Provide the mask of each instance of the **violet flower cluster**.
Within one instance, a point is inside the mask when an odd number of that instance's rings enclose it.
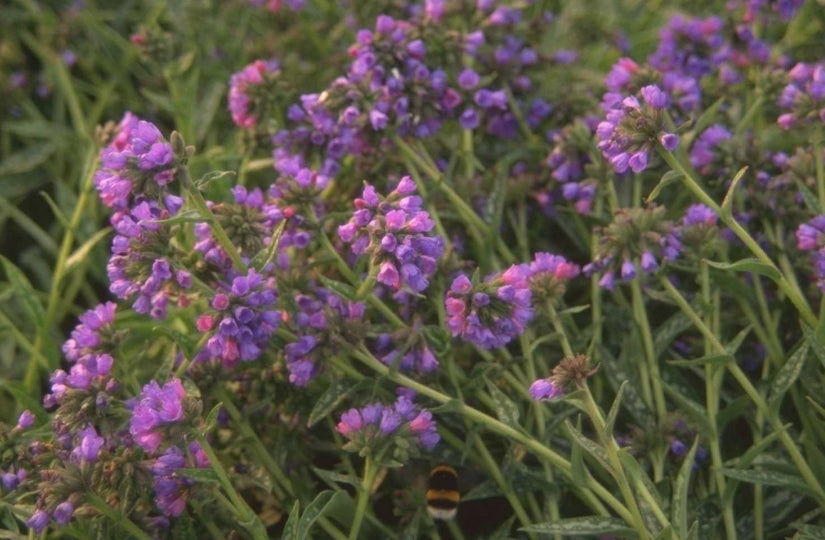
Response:
[[[211,310],[200,315],[197,320],[197,329],[208,336],[202,349],[196,354],[195,361],[200,363],[215,361],[227,369],[235,368],[239,361],[248,362],[259,358],[267,346],[269,340],[281,321],[281,313],[276,307],[278,293],[274,277],[251,268],[246,274],[236,275],[225,282],[219,283],[214,295],[210,301]]]
[[[168,186],[175,178],[177,166],[172,148],[155,125],[127,112],[118,126],[112,142],[101,152],[101,168],[95,173],[94,183],[104,204],[118,211],[128,210],[138,199],[145,198],[160,200],[168,191]]]
[[[777,121],[780,127],[786,130],[797,124],[807,124],[822,125],[825,121],[825,63],[818,63],[814,64],[799,62],[787,73],[791,81],[784,88],[778,100],[778,104],[781,108],[790,111],[780,115]]]
[[[665,208],[661,206],[652,206],[645,208],[624,208],[616,211],[612,223],[599,231],[600,244],[595,259],[583,267],[583,271],[586,276],[601,275],[599,284],[603,289],[614,290],[617,273],[623,281],[628,282],[636,278],[639,273],[648,274],[655,272],[664,261],[671,261],[677,258],[683,248],[678,236],[674,231],[674,223],[665,217]]]
[[[599,140],[598,147],[604,156],[613,166],[616,172],[623,173],[629,169],[638,174],[648,167],[649,154],[658,144],[670,153],[678,146],[679,138],[668,125],[665,111],[671,102],[669,96],[654,84],[641,88],[640,92],[643,102],[633,95],[623,98],[620,102],[611,104],[607,110],[605,120],[600,123],[596,130]]]
[[[379,196],[372,185],[366,185],[360,198],[355,199],[356,211],[347,223],[338,227],[338,236],[344,242],[351,245],[352,252],[358,256],[364,255],[368,256],[377,281],[394,292],[403,289],[419,294],[428,287],[430,277],[434,274],[443,251],[442,237],[426,234],[432,231],[435,225],[428,212],[422,209],[423,200],[415,194],[416,185],[409,176],[405,176],[399,182],[396,188],[385,197]]]
[[[310,287],[311,293],[297,293],[294,297],[294,302],[297,308],[292,315],[288,325],[299,338],[295,341],[287,344],[284,348],[286,366],[289,372],[289,382],[299,387],[304,387],[317,376],[326,359],[334,355],[341,343],[355,342],[362,336],[365,311],[365,305],[360,302],[349,301],[323,287]]]
[[[797,246],[799,250],[812,252],[812,258],[814,270],[814,276],[817,286],[821,291],[825,292],[825,215],[818,215],[807,222],[800,225],[796,231]]]
[[[397,458],[399,450],[404,454],[416,454],[418,446],[431,451],[440,439],[431,412],[416,406],[410,398],[401,394],[394,404],[373,403],[360,408],[352,408],[342,414],[335,429],[348,440],[345,449],[359,453],[368,448],[375,454],[379,454],[389,446],[394,447]]]
[[[254,129],[258,124],[260,119],[265,118],[271,113],[273,94],[272,81],[280,72],[280,62],[276,59],[257,60],[231,76],[229,84],[228,107],[233,121],[237,126],[247,129]]]
[[[454,337],[458,336],[484,349],[500,348],[523,332],[533,317],[532,298],[529,280],[529,269],[522,265],[513,265],[504,271],[487,276],[482,282],[475,281],[462,274],[455,277],[446,295],[446,326]]]

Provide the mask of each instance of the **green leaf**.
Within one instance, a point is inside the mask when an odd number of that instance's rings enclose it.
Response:
[[[800,477],[774,471],[750,469],[743,470],[739,469],[724,468],[720,471],[726,476],[740,481],[767,486],[774,486],[806,493],[810,495],[816,496],[816,492],[811,489]]]
[[[652,420],[651,412],[644,402],[637,389],[639,388],[638,379],[633,377],[626,369],[628,364],[618,361],[609,351],[606,347],[599,347],[598,351],[601,358],[600,364],[600,370],[607,375],[609,381],[616,391],[625,380],[630,382],[623,393],[623,407],[630,413],[637,424],[642,425],[648,425]]]
[[[703,112],[696,121],[693,130],[697,137],[709,126],[713,123],[717,112],[724,102],[726,98],[724,97],[720,97]]]
[[[653,540],[671,540],[673,537],[673,527],[669,524],[668,526],[660,530],[658,534],[657,533]],[[685,537],[680,537],[683,538]]]
[[[25,409],[29,409],[36,417],[39,424],[47,422],[49,417],[42,405],[39,392],[36,397],[29,393],[21,382],[5,379],[0,379],[0,387],[10,393],[18,405]]]
[[[217,111],[221,104],[224,92],[226,88],[226,84],[218,81],[214,81],[205,93],[205,97],[200,102],[195,111],[194,121],[195,127],[196,145],[202,143],[207,134]]]
[[[478,485],[474,486],[469,492],[461,496],[461,500],[464,501],[485,499],[502,496],[502,493],[501,489],[495,481],[491,480],[487,480]]]
[[[88,259],[91,251],[101,240],[108,236],[111,231],[108,227],[99,230],[74,251],[67,259],[65,268],[67,272],[74,268],[79,263]]]
[[[804,340],[773,377],[768,397],[768,404],[769,408],[774,408],[778,407],[787,392],[800,375],[806,361],[810,347],[809,340]]]
[[[183,468],[175,470],[177,473],[192,479],[198,482],[212,484],[221,485],[221,482],[216,472],[211,468]]]
[[[736,353],[745,339],[752,329],[752,325],[749,324],[744,328],[738,332],[736,336],[727,344],[725,345],[725,349],[728,353],[732,355]]]
[[[344,492],[340,491],[327,490],[320,493],[316,497],[306,508],[300,518],[295,530],[297,538],[305,539],[309,537],[309,532],[317,519],[327,514],[332,507],[337,504],[337,499],[342,498],[348,498]]]
[[[513,428],[520,430],[522,429],[519,423],[519,411],[517,405],[499,388],[485,377],[488,389],[493,402],[496,415],[498,419]]]
[[[594,457],[605,470],[613,474],[614,472],[607,457],[606,451],[601,445],[585,436],[568,421],[564,422],[575,443],[576,443],[593,457]]]
[[[677,538],[687,538],[688,534],[688,491],[690,478],[694,463],[695,454],[698,447],[698,437],[696,437],[681,466],[675,482],[672,503],[672,515],[671,522],[675,528],[677,534]]]
[[[297,536],[297,526],[299,519],[299,512],[300,508],[298,499],[296,500],[293,505],[288,518],[281,535],[282,540],[303,540],[301,537]]]
[[[312,467],[313,472],[323,480],[331,487],[338,487],[339,482],[340,483],[348,484],[357,487],[359,487],[361,483],[361,479],[355,476],[343,474],[315,467]]]
[[[487,539],[490,540],[507,540],[511,539],[510,532],[516,516],[513,515],[498,527]]]
[[[588,473],[583,457],[582,446],[578,444],[573,444],[571,450],[571,480],[576,485],[586,485]],[[581,415],[577,419],[577,431],[581,432]]]
[[[660,358],[674,340],[679,336],[692,327],[692,322],[685,313],[678,311],[656,328],[653,336],[654,352],[656,358]]]
[[[714,354],[695,359],[677,360],[668,360],[667,363],[671,365],[682,367],[691,367],[702,366],[707,364],[717,368],[724,367],[735,361],[735,358],[729,354]]]
[[[700,404],[687,397],[666,383],[662,383],[663,388],[670,398],[674,400],[679,406],[679,408],[689,416],[691,420],[697,423],[699,431],[703,434],[708,434],[712,432],[708,417],[706,408]]]
[[[7,155],[0,163],[0,176],[5,176],[29,172],[43,164],[53,155],[57,148],[53,142],[48,141],[39,143],[32,143],[25,146],[20,150]]]
[[[658,183],[649,194],[645,200],[648,203],[653,202],[659,195],[664,188],[673,183],[679,182],[684,175],[680,172],[672,170],[664,174]]]
[[[546,534],[557,534],[574,536],[589,535],[610,535],[622,538],[634,539],[639,537],[637,532],[631,528],[623,521],[617,518],[602,516],[590,516],[586,517],[568,518],[546,523],[532,525],[518,529],[527,533]]]
[[[813,330],[808,326],[803,324],[803,330],[805,338],[811,349],[821,364],[825,369],[825,341],[818,336],[817,332]],[[820,322],[825,319],[824,317]]]
[[[324,286],[345,299],[352,301],[356,301],[356,290],[351,286],[342,282],[330,279],[322,275],[318,275],[317,277]]]
[[[764,263],[755,258],[747,258],[731,263],[726,263],[710,261],[705,262],[710,266],[722,270],[737,272],[749,272],[766,276],[776,282],[781,279],[781,275],[779,271],[775,266]]]
[[[319,421],[325,418],[348,396],[361,385],[357,384],[354,385],[343,378],[337,377],[332,380],[331,384],[327,389],[317,400],[309,416],[307,423],[307,427],[312,427]]]
[[[23,272],[18,269],[11,261],[0,254],[0,261],[3,267],[12,293],[20,302],[20,304],[27,317],[28,321],[33,328],[41,328],[45,323],[45,311],[42,305],[38,300],[36,292]]]
[[[223,403],[220,402],[215,405],[212,408],[206,416],[204,422],[207,431],[213,427],[217,424],[217,418],[220,411],[223,407]]]
[[[620,385],[606,418],[604,431],[606,436],[612,437],[614,425],[619,411],[622,395],[629,381],[623,381]]]
[[[210,171],[199,178],[194,182],[194,186],[200,191],[204,191],[210,183],[217,181],[226,177],[235,177],[237,173],[235,171],[223,170],[221,171]]]
[[[806,186],[804,180],[794,175],[796,186],[802,195],[805,204],[813,214],[817,215],[823,213],[817,196]]]
[[[793,537],[799,540],[825,540],[825,527],[808,524],[794,524],[800,534],[801,535]]]
[[[749,167],[742,167],[734,177],[731,182],[720,209],[721,218],[723,216],[730,218],[732,215],[732,206],[735,195],[736,188],[743,177],[748,168]]]

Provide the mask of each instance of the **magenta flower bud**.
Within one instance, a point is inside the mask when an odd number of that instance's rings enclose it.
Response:
[[[17,424],[17,428],[21,430],[27,429],[33,425],[35,420],[35,416],[30,410],[26,409],[20,415]]]
[[[676,134],[670,133],[665,133],[661,135],[659,140],[662,145],[667,151],[671,152],[677,148],[679,142],[679,138]]]
[[[48,525],[50,519],[48,513],[41,509],[35,511],[32,515],[28,521],[27,519],[26,525],[33,530],[37,535],[41,534],[45,530]]]
[[[57,524],[62,526],[68,524],[73,514],[74,510],[74,505],[68,501],[64,501],[58,505],[55,509],[53,514],[55,520]]]

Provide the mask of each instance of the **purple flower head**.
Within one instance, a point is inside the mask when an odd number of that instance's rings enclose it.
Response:
[[[268,60],[257,60],[231,76],[229,82],[228,107],[233,120],[237,126],[247,129],[255,128],[260,118],[264,118],[269,114],[275,91],[274,84],[279,74],[280,65],[278,61],[274,59]]]
[[[781,127],[786,130],[796,125],[821,125],[825,120],[825,63],[812,64],[798,63],[789,73],[791,82],[784,88],[777,104],[788,112],[779,117],[778,122]]]
[[[176,378],[161,386],[154,379],[145,385],[132,412],[129,431],[134,438],[136,443],[149,454],[154,454],[163,442],[163,428],[182,422],[185,416],[184,411],[184,399],[186,395],[181,380]]]
[[[44,510],[38,508],[26,522],[26,525],[36,533],[34,534],[41,534],[45,530],[49,523],[50,518],[48,513]]]
[[[730,139],[732,135],[726,128],[718,124],[714,124],[703,131],[701,135],[696,140],[690,150],[690,161],[692,166],[703,173],[709,173],[713,170],[710,166],[714,159],[714,155],[713,150],[723,142]]]
[[[641,103],[634,94],[614,102],[608,106],[604,104],[609,102],[606,94],[602,105],[606,107],[606,115],[604,120],[597,125],[596,132],[599,140],[598,147],[604,156],[612,165],[616,172],[623,173],[630,169],[634,172],[639,173],[647,168],[649,152],[659,143],[668,151],[674,150],[678,144],[678,136],[668,130],[662,111],[669,103],[668,96],[657,86],[649,85],[642,88],[640,92],[645,102]]]
[[[322,287],[309,286],[306,293],[297,293],[294,297],[294,304],[298,308],[288,316],[288,325],[298,339],[284,347],[286,366],[289,372],[289,381],[296,386],[305,387],[319,373],[327,358],[333,355],[342,340],[358,340],[363,332],[363,316],[365,309],[364,303],[349,301]]]
[[[281,314],[275,307],[278,295],[274,277],[261,274],[251,267],[246,274],[235,275],[230,281],[220,283],[211,304],[212,310],[201,315],[198,320],[198,329],[208,335],[204,346],[196,355],[196,362],[218,361],[227,369],[233,369],[239,361],[247,362],[255,360],[261,355],[272,335],[280,324]]]
[[[343,414],[335,429],[350,441],[344,448],[351,451],[359,451],[365,448],[371,448],[377,456],[381,454],[381,450],[390,446],[396,446],[394,457],[404,459],[412,453],[416,454],[418,446],[431,451],[440,439],[431,413],[416,406],[408,397],[401,395],[393,405],[374,403],[358,409],[353,408]]]
[[[529,388],[529,393],[534,400],[550,400],[560,397],[564,392],[563,388],[556,384],[550,377],[546,379],[539,379],[533,382]]]
[[[96,460],[101,448],[105,442],[105,439],[99,435],[93,426],[89,425],[84,429],[79,430],[77,435],[78,439],[78,443],[72,451],[71,456],[73,461],[77,463],[86,462],[92,462]]]
[[[56,506],[53,514],[56,524],[63,526],[68,524],[74,512],[74,505],[69,501],[64,501]]]
[[[356,210],[349,222],[339,227],[338,234],[341,240],[352,245],[353,254],[369,256],[374,269],[376,281],[394,291],[406,289],[416,293],[422,292],[429,286],[429,277],[433,275],[443,251],[443,241],[440,236],[430,235],[435,225],[428,212],[421,209],[421,199],[413,193],[413,182],[408,176],[399,181],[399,186],[385,197],[379,197],[371,184],[365,187],[362,197],[355,200]]]
[[[101,151],[101,168],[95,173],[94,182],[103,203],[119,211],[125,211],[141,198],[157,201],[161,201],[167,192],[167,186],[175,177],[176,167],[171,147],[157,127],[127,112],[119,124],[117,133],[111,143]]]
[[[527,325],[533,316],[531,292],[529,282],[529,270],[526,265],[513,265],[503,272],[489,276],[481,283],[472,283],[465,275],[461,274],[455,278],[446,297],[447,326],[453,336],[458,336],[485,349],[501,347],[525,330]],[[467,291],[468,281],[471,287]]]
[[[17,422],[16,429],[23,430],[27,429],[33,425],[35,421],[35,416],[30,410],[26,409],[20,415]]]
[[[156,319],[165,319],[169,300],[187,303],[187,289],[192,286],[184,269],[174,269],[168,258],[158,258],[159,254],[171,253],[171,239],[173,231],[159,221],[171,217],[171,212],[151,201],[143,201],[127,212],[118,212],[110,219],[117,234],[112,241],[112,255],[107,266],[111,292],[120,299],[134,299],[132,306],[138,313],[147,314]]]
[[[644,208],[623,208],[614,213],[613,223],[599,231],[600,243],[595,260],[584,267],[585,275],[601,274],[599,285],[609,291],[615,287],[617,274],[624,282],[632,280],[638,276],[640,271],[644,274],[655,272],[659,267],[660,261],[671,261],[679,255],[681,249],[680,238],[674,223],[665,218],[665,207],[655,205]]]

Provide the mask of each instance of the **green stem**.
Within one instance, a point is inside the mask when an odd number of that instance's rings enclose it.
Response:
[[[207,206],[206,202],[201,193],[193,183],[188,167],[184,164],[178,168],[179,178],[184,189],[189,196],[189,200],[195,207],[201,217],[209,222],[210,230],[220,245],[232,261],[236,269],[245,274],[247,270],[246,264],[242,260],[240,255],[224,229],[220,222]],[[171,134],[173,138],[180,135],[176,133]]]
[[[99,512],[111,520],[122,529],[139,540],[152,540],[152,536],[146,533],[125,515],[121,512],[114,509],[103,499],[95,493],[91,492],[87,492],[85,496],[86,500]]]
[[[618,455],[618,446],[612,436],[605,431],[604,419],[595,402],[586,383],[579,386],[585,392],[585,408],[596,430],[602,446],[605,450],[606,456],[610,466],[612,475],[632,516],[631,524],[639,534],[641,539],[645,540],[651,537],[646,527],[639,507]]]
[[[372,488],[378,469],[375,465],[371,457],[368,455],[365,460],[363,478],[360,490],[359,491],[357,504],[349,537],[350,540],[356,540],[359,536],[361,526],[369,501]]]
[[[291,496],[295,496],[294,489],[290,481],[256,433],[246,420],[234,403],[228,391],[223,386],[219,386],[216,393],[219,399],[244,439],[251,443],[251,450],[256,456],[258,462],[263,465],[274,481],[272,487],[279,499],[284,499],[284,491]]]
[[[812,489],[819,504],[825,506],[825,492],[816,477],[806,460],[775,413],[770,410],[764,399],[737,364],[729,363],[727,368],[739,384],[771,425],[772,428],[780,433],[779,438],[801,475],[806,484]],[[702,334],[713,346],[715,354],[729,354],[724,346],[702,320],[682,295],[665,277],[661,277],[660,282],[671,297],[682,311],[687,315]]]
[[[710,433],[708,434],[713,474],[718,495],[722,497],[725,492],[726,481],[722,470],[724,466],[718,434],[718,427],[717,418],[722,381],[722,371],[714,368],[711,364],[704,365],[705,377],[706,408]],[[708,306],[714,305],[711,298],[709,268],[704,260],[700,266],[700,274],[701,292],[703,305]],[[733,540],[736,539],[735,517],[733,512],[732,499],[723,502],[723,519],[727,537]],[[712,351],[712,345],[706,339],[704,355],[710,355]]]
[[[575,355],[574,351],[568,339],[562,322],[558,312],[552,302],[548,300],[546,307],[548,314],[555,331],[559,336],[561,346],[565,357],[570,358],[574,357]]]
[[[33,350],[24,379],[24,386],[31,395],[37,394],[39,390],[39,375],[41,362],[37,359],[43,357],[42,350],[48,340],[48,332],[53,328],[60,303],[64,298],[61,284],[66,274],[66,267],[75,239],[75,232],[79,227],[82,220],[88,217],[88,206],[90,202],[90,195],[94,191],[93,182],[97,161],[97,148],[92,148],[86,157],[84,167],[85,173],[81,183],[78,198],[69,225],[64,234],[54,267],[52,281],[43,323],[38,329],[33,345]],[[59,358],[47,358],[47,369],[51,370],[57,367]]]
[[[572,478],[571,463],[554,451],[522,432],[474,408],[462,403],[457,403],[449,396],[396,372],[392,372],[389,368],[373,357],[370,352],[362,346],[352,351],[354,355],[368,367],[393,382],[411,389],[442,404],[449,402],[454,403],[455,412],[482,425],[491,431],[524,445],[527,449],[548,462],[568,478]],[[580,498],[589,506],[604,515],[606,511],[594,494],[607,503],[626,522],[633,523],[632,516],[626,507],[608,490],[591,477],[587,481],[586,486],[579,486],[575,488]]]
[[[720,218],[761,262],[776,271],[779,277],[776,281],[779,288],[795,306],[806,323],[813,327],[817,324],[818,319],[800,292],[792,286],[785,275],[774,263],[758,243],[738,222],[728,211],[724,211],[704,190],[685,166],[670,153],[663,148],[658,148],[660,154],[670,167],[682,174],[682,180],[686,187],[704,204],[713,210]]]
[[[661,384],[662,380],[657,358],[656,358],[651,329],[641,290],[640,280],[637,278],[631,281],[632,304],[635,318],[640,329],[645,356],[650,374],[650,382],[654,401],[659,421],[663,420],[667,413],[663,389]]]
[[[232,507],[228,510],[232,511],[238,523],[245,527],[252,536],[254,540],[266,540],[268,538],[265,527],[258,516],[248,505],[245,501],[235,489],[218,457],[204,435],[204,434],[198,431],[194,431],[193,434],[198,441],[202,449],[208,458],[210,466],[217,476],[220,484],[228,497]]]
[[[518,519],[524,526],[528,526],[533,523],[527,514],[521,502],[512,489],[512,483],[507,481],[504,477],[497,463],[480,437],[476,437],[476,443],[477,450],[489,473],[493,478],[510,504]]]

